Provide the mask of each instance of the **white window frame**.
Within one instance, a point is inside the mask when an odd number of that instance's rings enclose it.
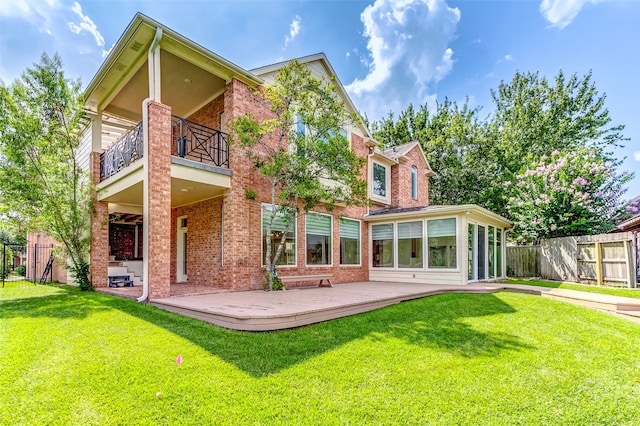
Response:
[[[339,265],[343,267],[358,267],[362,266],[362,256],[363,252],[362,247],[362,221],[357,219],[349,218],[345,217],[338,220],[338,228],[340,231],[340,220],[346,220],[356,222],[358,223],[358,264],[343,264],[339,259]],[[341,242],[340,240],[343,236],[339,235],[339,242],[341,246]],[[339,249],[340,251],[340,246]]]
[[[394,228],[395,258],[395,269],[405,271],[420,271],[426,269],[426,254],[427,250],[426,241],[426,223],[424,219],[420,218],[421,219],[405,220],[395,222]],[[399,227],[398,225],[405,223],[413,223],[416,222],[420,222],[422,227],[422,267],[417,267],[413,268],[407,267],[401,267],[399,260]]]
[[[187,255],[186,248],[184,242],[184,236],[188,234],[188,222],[186,226],[182,226],[182,221],[188,218],[187,214],[177,218],[176,241],[176,282],[181,283],[187,282],[187,275],[185,272],[185,262]]]
[[[273,208],[273,205],[269,203],[261,203],[261,209],[260,232],[261,238],[260,242],[261,254],[260,264],[264,267],[265,265],[264,245],[264,241],[265,235],[264,236],[265,229],[263,228],[264,214],[264,207]],[[278,269],[283,268],[296,268],[298,261],[297,255],[298,245],[297,226],[297,222],[298,218],[296,213],[294,221],[295,222],[292,231],[294,235],[294,242],[295,248],[293,253],[294,259],[293,264],[288,264],[276,265]],[[285,243],[285,251],[286,249],[286,241]]]
[[[384,204],[391,204],[391,166],[375,160],[372,160],[371,163],[369,182],[370,188],[370,196],[372,200],[380,202]],[[385,170],[385,196],[382,196],[374,192],[374,171],[375,165],[382,166]]]
[[[418,170],[416,166],[412,164],[411,169],[411,195],[412,199],[417,200],[418,198]]]
[[[333,216],[329,214],[317,212],[308,212],[305,217],[305,266],[310,267],[333,267],[333,259],[334,247],[333,240],[334,232],[333,228],[334,224]],[[330,218],[330,222],[331,226],[329,240],[330,246],[328,252],[330,262],[326,264],[311,264],[307,263],[308,259],[308,252],[307,254],[308,246],[308,233],[307,228],[308,218],[309,214],[313,214],[321,216],[327,216]]]
[[[369,223],[369,268],[372,270],[397,270],[397,235],[396,224],[395,220],[390,222],[383,222]],[[393,266],[373,266],[373,226],[378,225],[388,225],[392,225],[393,235],[392,243],[393,253]]]
[[[460,224],[462,221],[456,216],[446,216],[444,217],[437,217],[425,219],[425,228],[424,232],[425,236],[425,247],[427,254],[425,262],[425,269],[429,271],[460,271],[461,266],[460,245]],[[455,219],[455,227],[456,235],[455,233],[456,248],[455,252],[456,256],[456,265],[454,268],[446,267],[430,267],[429,264],[429,221],[438,220],[445,220],[448,219]],[[467,238],[465,232],[465,239]]]

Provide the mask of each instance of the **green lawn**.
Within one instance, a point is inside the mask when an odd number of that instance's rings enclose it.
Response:
[[[574,290],[619,296],[625,297],[640,298],[640,289],[617,288],[583,284],[577,283],[561,282],[520,278],[510,278],[502,282],[513,284],[519,284],[537,286],[552,288],[558,288]]]
[[[367,313],[287,331],[258,333],[232,331],[156,309],[151,306],[95,293],[82,293],[70,287],[32,286],[0,288],[0,425],[81,424],[318,424],[467,424],[471,425],[518,424],[636,424],[640,416],[640,324],[593,310],[535,296],[506,292],[489,295],[451,294],[424,298]],[[183,364],[175,363],[180,354]]]

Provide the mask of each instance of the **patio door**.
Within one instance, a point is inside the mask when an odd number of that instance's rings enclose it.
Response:
[[[477,253],[477,280],[484,280],[486,277],[486,243],[485,239],[486,235],[486,229],[484,226],[478,225],[477,238],[477,246],[478,248]]]
[[[187,216],[180,216],[177,221],[177,236],[176,241],[177,243],[176,282],[187,282]]]

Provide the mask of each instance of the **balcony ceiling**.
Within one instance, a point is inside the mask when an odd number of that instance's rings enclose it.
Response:
[[[226,81],[166,51],[161,51],[161,102],[172,107],[172,114],[183,117],[187,117],[209,102],[224,90]],[[135,122],[141,121],[141,109],[142,101],[148,97],[149,89],[148,66],[146,60],[126,84],[104,108],[105,112],[119,116]]]
[[[223,92],[226,83],[236,78],[254,87],[262,83],[261,79],[254,75],[142,14],[137,14],[125,31],[89,85],[85,93],[87,109],[96,112],[103,112],[135,122],[141,121],[141,107],[143,100],[149,97],[149,81],[148,58],[149,49],[158,29],[162,30],[160,41],[160,58],[161,102],[171,107],[173,114],[186,118]]]

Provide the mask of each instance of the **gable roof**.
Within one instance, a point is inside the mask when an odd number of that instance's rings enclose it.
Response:
[[[339,94],[343,100],[348,110],[355,113],[360,117],[361,121],[358,126],[362,131],[364,136],[367,138],[373,139],[369,129],[365,126],[361,116],[342,84],[337,74],[331,65],[324,52],[320,52],[315,54],[279,62],[250,70],[255,75],[259,77],[264,78],[269,75],[273,75],[276,73],[294,59],[301,64],[310,64],[314,62],[318,62],[321,65],[328,76],[334,76],[336,80]]]
[[[418,141],[414,141],[403,144],[395,146],[381,150],[381,152],[384,156],[392,159],[398,162],[405,158],[410,151],[417,148],[423,159],[426,165],[426,170],[425,174],[429,176],[434,176],[435,174],[431,168],[429,163],[425,155],[421,145]]]

